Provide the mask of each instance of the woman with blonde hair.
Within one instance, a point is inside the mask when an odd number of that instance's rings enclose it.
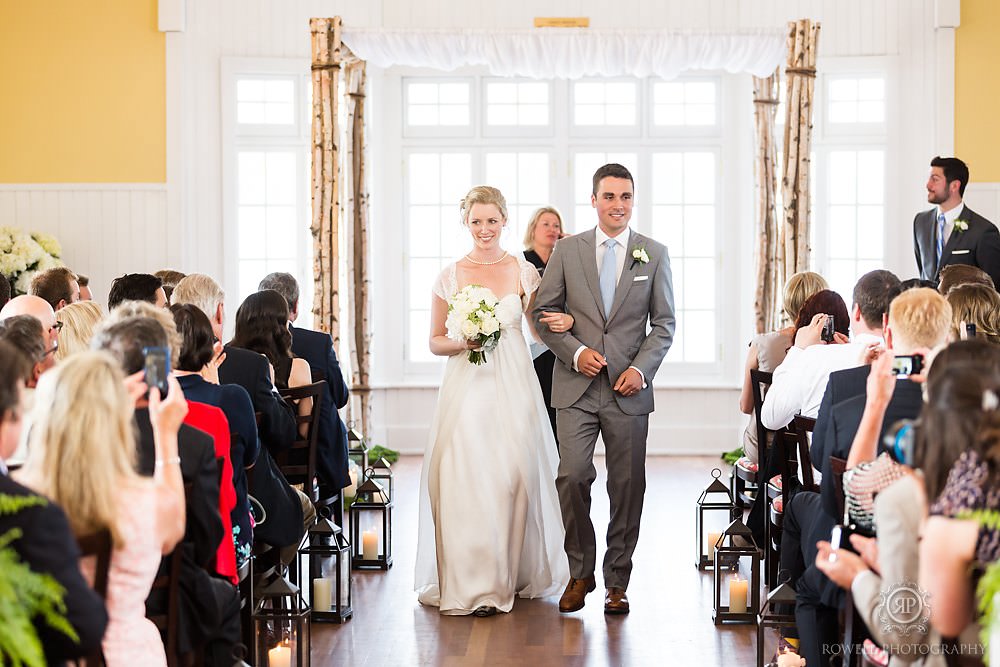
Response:
[[[61,362],[71,355],[90,348],[90,342],[97,327],[104,317],[104,311],[101,305],[93,301],[79,301],[67,305],[58,312],[57,318],[63,325],[59,333],[59,343],[55,355],[57,362]]]
[[[528,261],[542,274],[558,240],[564,236],[562,218],[558,210],[550,205],[536,209],[531,217],[524,236],[524,258]],[[550,425],[558,448],[558,438],[556,426],[556,410],[551,406],[552,378],[556,355],[540,343],[532,343],[532,349],[534,370],[538,379],[549,418]],[[571,330],[573,322],[572,316],[560,313],[547,314],[545,320],[548,325],[564,326],[564,330]]]
[[[74,355],[39,379],[29,457],[17,477],[27,486],[48,497],[65,510],[71,528],[78,537],[108,529],[112,536],[113,548],[108,581],[107,606],[109,622],[102,646],[108,666],[166,665],[164,648],[157,628],[145,616],[145,603],[163,555],[171,551],[185,532],[185,505],[176,434],[188,408],[178,382],[170,377],[168,396],[161,400],[158,389],[150,389],[149,406],[156,451],[154,478],[141,478],[135,468],[136,448],[133,432],[133,400],[147,389],[138,374],[125,378],[117,362],[106,352],[86,351]],[[92,579],[94,564],[90,558],[81,565]],[[79,396],[88,396],[88,402],[80,403]]]
[[[979,284],[967,283],[954,286],[946,293],[946,298],[952,309],[951,340],[958,340],[965,337],[961,329],[963,324],[974,324],[976,328],[975,336],[993,343],[1000,343],[1000,295],[994,288]]]
[[[797,273],[789,278],[783,289],[783,310],[788,326],[772,332],[757,335],[750,343],[745,365],[744,379],[739,404],[741,412],[752,416],[743,434],[744,457],[749,464],[757,465],[759,457],[759,446],[757,436],[750,370],[770,372],[780,365],[794,340],[796,319],[803,304],[813,295],[828,288],[826,280],[817,273],[807,271]]]
[[[545,597],[558,591],[568,581],[568,563],[563,548],[563,525],[555,486],[557,451],[521,324],[541,281],[537,270],[525,259],[510,255],[499,243],[508,218],[505,199],[498,189],[482,185],[472,189],[461,203],[462,221],[469,233],[470,249],[463,257],[447,266],[433,285],[430,351],[447,360],[427,448],[421,480],[416,583],[420,603],[438,607],[441,614],[487,616],[512,610],[515,597]],[[469,357],[480,345],[448,330],[449,299],[473,284],[495,299],[494,318],[501,335],[496,347],[485,352],[485,363],[478,363]]]

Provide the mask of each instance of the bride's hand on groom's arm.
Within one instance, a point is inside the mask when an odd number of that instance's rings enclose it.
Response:
[[[556,312],[544,311],[542,317],[538,318],[540,323],[547,326],[549,330],[555,333],[562,333],[571,331],[574,323],[574,318],[568,314]]]

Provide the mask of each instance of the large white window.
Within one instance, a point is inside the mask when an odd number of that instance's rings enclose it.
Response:
[[[224,245],[228,250],[225,256],[224,281],[232,305],[238,304],[248,295],[256,291],[260,280],[269,272],[282,271],[294,274],[300,286],[299,323],[310,327],[313,298],[312,243],[310,228],[309,176],[310,94],[308,63],[275,60],[225,59],[223,65],[223,119]]]
[[[636,197],[631,227],[667,245],[672,265],[678,323],[676,341],[666,359],[675,369],[665,376],[675,383],[682,375],[723,378],[723,338],[735,344],[735,329],[722,329],[724,305],[735,308],[732,295],[733,265],[723,265],[728,242],[718,230],[725,205],[720,196],[726,166],[739,164],[733,142],[724,142],[720,106],[733,79],[723,76],[686,77],[672,82],[647,79],[587,79],[573,82],[512,80],[462,74],[451,78],[456,85],[469,87],[449,98],[468,105],[469,131],[457,132],[449,117],[439,111],[419,111],[426,123],[416,129],[413,118],[415,104],[439,109],[443,98],[440,90],[447,80],[439,75],[399,75],[387,85],[398,85],[403,133],[399,141],[403,180],[399,210],[406,235],[401,240],[406,329],[389,349],[402,349],[401,372],[408,377],[431,377],[439,371],[427,349],[431,286],[442,268],[470,250],[469,233],[462,227],[457,204],[471,185],[485,183],[499,188],[508,202],[509,226],[502,243],[509,252],[521,253],[524,231],[532,213],[540,206],[553,205],[561,210],[567,234],[592,229],[597,221],[591,202],[593,172],[603,164],[616,161],[628,167],[635,179]]]

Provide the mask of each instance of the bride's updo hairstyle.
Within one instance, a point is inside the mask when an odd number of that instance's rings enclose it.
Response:
[[[491,204],[496,206],[499,210],[505,222],[508,217],[508,213],[505,198],[499,190],[491,186],[480,185],[472,188],[460,203],[460,208],[463,225],[467,225],[471,207],[475,204]]]

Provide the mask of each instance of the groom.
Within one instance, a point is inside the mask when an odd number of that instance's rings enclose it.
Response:
[[[597,228],[559,241],[545,271],[532,314],[540,337],[559,359],[553,370],[552,406],[556,408],[561,461],[556,482],[566,532],[565,547],[569,559],[571,579],[558,605],[562,613],[582,609],[586,594],[595,589],[596,545],[594,528],[590,518],[591,487],[597,475],[592,459],[598,434],[602,435],[606,450],[611,517],[603,568],[606,614],[625,614],[630,610],[626,595],[639,528],[645,485],[645,459],[648,416],[653,409],[652,379],[672,342],[675,325],[671,272],[666,247],[629,229],[634,185],[630,172],[620,164],[606,164],[593,175],[592,205],[599,215]],[[576,320],[570,332],[553,332],[539,321],[548,312],[570,313]]]

